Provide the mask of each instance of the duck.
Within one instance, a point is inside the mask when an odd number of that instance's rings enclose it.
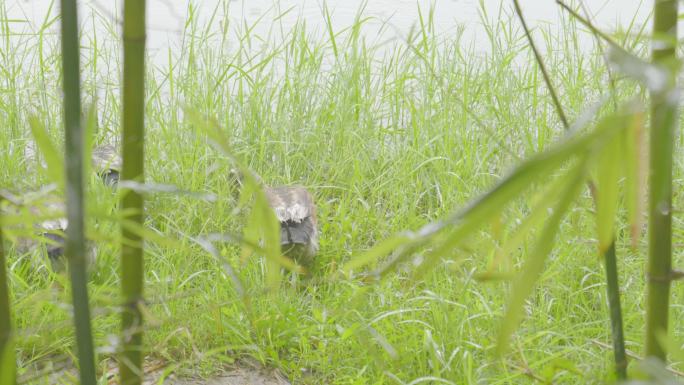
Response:
[[[17,244],[17,251],[24,253],[40,248],[44,249],[46,255],[54,270],[62,270],[65,242],[65,235],[68,225],[68,221],[65,215],[66,211],[66,206],[63,198],[54,193],[55,185],[50,185],[37,192],[29,192],[20,197],[4,194],[12,204],[13,208],[6,207],[2,208],[7,214],[18,213],[22,206],[27,206],[30,214],[36,217],[50,217],[34,224],[35,237],[19,237]],[[115,189],[119,182],[121,166],[121,158],[113,145],[106,144],[92,149],[92,163],[94,172],[99,176],[106,185]],[[88,254],[89,265],[91,265],[94,259],[95,252],[91,249]],[[29,154],[35,157],[35,151],[28,150]]]
[[[16,249],[19,253],[23,254],[40,249],[43,249],[54,270],[60,270],[63,263],[60,259],[64,254],[65,232],[68,224],[65,214],[65,207],[63,199],[54,193],[54,186],[49,186],[39,191],[26,193],[21,196],[16,196],[7,192],[3,192],[3,204],[2,208],[3,216],[14,217],[13,222],[19,224],[13,229],[19,233],[16,240]],[[26,215],[31,217],[32,223],[27,231],[24,224]],[[37,217],[40,221],[34,221]],[[27,233],[33,235],[25,235]]]
[[[107,144],[95,147],[92,151],[91,158],[93,168],[97,174],[103,181],[108,186],[116,187],[119,181],[122,167],[122,162],[121,157],[115,146]]]
[[[280,186],[276,187],[265,187],[264,191],[269,204],[280,224],[281,253],[303,267],[311,268],[315,257],[319,249],[316,209],[313,198],[310,192],[302,186]]]
[[[270,186],[266,185],[258,174],[252,173],[255,182],[262,186],[269,205],[280,224],[280,233],[281,253],[306,269],[310,269],[319,250],[319,234],[317,224],[317,211],[312,194],[304,187],[300,185],[290,185]],[[242,189],[244,179],[241,171],[234,168],[229,171],[229,177],[233,181],[234,193]]]

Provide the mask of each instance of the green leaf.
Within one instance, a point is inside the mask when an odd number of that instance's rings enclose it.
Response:
[[[619,189],[618,183],[620,178],[623,158],[623,141],[621,136],[613,136],[606,138],[605,144],[599,152],[597,159],[597,174],[596,181],[597,187],[596,196],[597,218],[597,233],[600,253],[603,254],[611,245],[614,238],[615,228],[615,221],[618,207]]]
[[[47,167],[48,175],[49,179],[61,187],[63,187],[65,174],[63,157],[52,142],[49,134],[40,120],[36,116],[31,116],[29,119],[29,123],[35,141],[38,147],[38,149],[45,159]]]
[[[96,129],[97,121],[97,115],[96,104],[94,103],[89,106],[86,112],[86,119],[84,127],[84,145],[83,149],[84,169],[84,175],[88,176],[92,167],[92,157],[91,155],[92,153],[94,137]]]
[[[616,70],[644,84],[653,94],[661,94],[667,91],[670,86],[670,76],[666,68],[648,62],[622,49],[614,47],[610,47],[607,57],[609,61]]]
[[[562,219],[572,202],[583,188],[587,173],[585,158],[572,168],[564,178],[567,182],[566,187],[560,196],[552,213],[545,225],[532,252],[526,260],[521,272],[512,287],[512,293],[502,324],[497,343],[497,351],[500,355],[507,347],[510,337],[517,328],[523,317],[523,306],[525,301],[531,293],[543,270],[547,256],[551,250]]]
[[[624,160],[625,186],[624,194],[627,213],[630,226],[631,245],[635,249],[640,236],[642,225],[642,214],[644,209],[645,195],[645,183],[646,171],[645,167],[647,166],[645,143],[643,139],[644,126],[643,117],[643,113],[635,114],[627,130],[626,129],[623,136],[624,142]]]
[[[507,239],[497,253],[497,260],[500,260],[506,256],[511,255],[532,232],[538,226],[547,218],[549,210],[555,202],[557,197],[561,194],[563,189],[567,187],[567,182],[562,178],[557,178],[543,193],[530,213],[515,230],[513,234]],[[493,271],[488,274],[498,275]]]

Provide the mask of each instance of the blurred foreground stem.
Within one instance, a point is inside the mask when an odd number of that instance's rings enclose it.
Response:
[[[80,59],[78,31],[77,5],[75,0],[61,0],[61,28],[64,104],[66,185],[66,204],[68,225],[66,231],[65,253],[67,257],[72,287],[71,289],[74,308],[74,319],[76,330],[80,379],[81,384],[86,385],[95,384],[95,366],[87,287],[86,254],[84,227],[83,147],[84,133],[81,123],[80,72]]]
[[[131,229],[125,222],[130,222],[139,228],[143,225],[143,198],[140,192],[124,189],[122,193],[121,209],[126,215],[122,224],[121,272],[123,301],[122,323],[123,345],[119,362],[120,368],[120,384],[137,385],[142,383],[143,375],[143,319],[142,315],[144,274],[143,253],[143,239],[140,233]],[[145,95],[144,90],[145,78],[144,74],[145,46],[145,0],[125,0],[124,5],[123,40],[124,54],[122,105],[123,109],[123,157],[122,180],[144,183],[143,153],[144,145],[144,117]]]
[[[15,373],[14,348],[11,342],[12,333],[10,315],[10,310],[9,295],[7,277],[6,260],[4,250],[2,226],[0,224],[0,383],[6,382],[10,385],[16,384]],[[2,197],[0,197],[0,204],[2,201]]]
[[[677,108],[678,100],[676,88],[676,75],[677,69],[676,60],[678,0],[656,0],[654,6],[654,14],[652,52],[653,63],[668,70],[668,84],[665,90],[658,92],[651,91],[651,107],[649,199],[649,250],[647,272],[646,325],[645,356],[655,357],[665,361],[667,353],[660,339],[666,337],[668,328],[668,316],[671,278],[672,238],[671,218],[672,206],[672,182],[674,135],[677,122]]]

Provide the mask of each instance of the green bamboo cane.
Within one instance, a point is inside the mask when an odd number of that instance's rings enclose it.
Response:
[[[606,273],[606,288],[608,299],[611,326],[611,330],[615,368],[617,378],[623,380],[627,378],[627,368],[628,364],[624,340],[622,313],[620,297],[615,245],[614,237],[609,247],[603,254]]]
[[[0,369],[10,370],[11,372],[3,376],[0,373],[0,380],[5,380],[12,384],[16,383],[14,361],[12,352],[13,347],[11,345],[12,329],[10,317],[10,307],[6,265],[6,260],[4,251],[2,227],[0,224]],[[3,201],[0,196],[0,203]],[[13,362],[6,363],[11,360]],[[8,367],[3,365],[10,365]]]
[[[620,299],[618,274],[616,253],[615,248],[615,237],[608,248],[601,255],[605,265],[608,302],[615,367],[615,371],[617,378],[622,380],[627,378],[627,358],[624,339],[622,312]],[[553,103],[565,130],[568,131],[570,127],[559,99],[551,81],[541,56],[536,47],[517,0],[513,0],[515,11],[519,18],[547,86],[551,95]],[[595,204],[596,202],[596,195],[594,181],[589,181],[588,186]],[[565,5],[559,2],[563,6]]]
[[[81,384],[96,384],[95,375],[94,352],[91,329],[87,287],[86,254],[84,231],[84,220],[83,155],[84,132],[80,121],[81,117],[79,50],[77,7],[75,0],[61,0],[62,61],[63,69],[64,108],[66,164],[66,197],[68,225],[66,232],[65,254],[67,255],[72,287],[72,295],[80,371]]]
[[[651,92],[650,168],[649,225],[649,251],[647,271],[646,326],[645,355],[655,357],[665,361],[667,353],[665,347],[661,345],[659,338],[667,333],[671,275],[672,244],[671,221],[673,153],[674,132],[677,122],[677,106],[678,100],[674,97],[676,85],[676,72],[674,64],[676,57],[678,0],[656,0],[654,5],[653,42],[652,59],[654,63],[669,69],[669,83],[665,92]]]
[[[144,96],[145,14],[145,0],[125,0],[124,5],[123,39],[124,55],[123,80],[123,157],[122,180],[144,183],[143,153],[144,145],[144,113],[145,101]],[[141,309],[143,298],[144,266],[143,261],[143,239],[139,232],[132,231],[130,227],[122,223],[122,251],[121,258],[122,290],[124,302],[122,317],[123,350],[119,361],[121,384],[133,385],[142,383],[143,341],[142,325],[143,319]],[[140,193],[130,190],[122,190],[121,211],[131,213],[125,220],[143,225],[143,198]]]

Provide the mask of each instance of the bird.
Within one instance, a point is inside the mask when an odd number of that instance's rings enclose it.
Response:
[[[65,215],[65,204],[63,198],[49,192],[45,196],[45,191],[51,188],[44,188],[38,192],[27,192],[21,197],[14,197],[10,200],[15,204],[15,212],[22,206],[27,206],[31,215],[35,217],[50,217],[34,224],[35,237],[22,237],[18,240],[17,249],[21,254],[43,247],[54,271],[63,270],[64,262],[62,258],[64,254],[65,240],[65,233],[69,223]],[[91,159],[95,173],[99,176],[106,185],[114,188],[118,185],[121,167],[121,159],[114,146],[107,144],[93,148]],[[93,265],[95,252],[90,248],[87,257],[89,265]],[[28,147],[26,152],[29,159],[35,159],[35,152],[32,147]],[[40,199],[34,199],[37,194]]]
[[[319,250],[316,208],[312,196],[307,189],[301,186],[280,186],[276,187],[265,187],[264,190],[269,204],[280,223],[281,252],[301,266],[311,268],[315,256]]]
[[[118,184],[120,177],[120,173],[122,166],[122,160],[115,146],[108,144],[106,144],[93,148],[91,158],[93,167],[98,176],[101,178],[106,185],[114,187]]]
[[[65,215],[66,206],[62,197],[52,192],[44,193],[50,189],[37,192],[29,192],[20,197],[13,196],[9,199],[5,199],[11,203],[2,205],[3,215],[15,216],[20,224],[28,221],[17,218],[25,217],[27,210],[30,217],[29,230],[17,228],[19,235],[16,240],[16,251],[21,254],[37,251],[43,253],[54,272],[64,272],[66,267],[65,254],[66,233],[68,226],[68,220]],[[86,265],[90,270],[95,264],[97,250],[95,244],[87,241],[86,260]],[[9,194],[5,192],[1,195],[6,198]]]
[[[272,187],[265,184],[258,174],[249,171],[255,183],[262,186],[269,205],[280,224],[281,253],[303,267],[310,269],[313,265],[314,260],[319,249],[316,207],[312,194],[304,187],[297,185],[289,186],[285,185]],[[233,167],[229,172],[229,179],[234,182],[235,192],[240,191],[244,184],[244,176],[242,171]]]
[[[29,235],[18,235],[16,245],[16,250],[23,254],[37,249],[43,248],[55,271],[60,269],[56,268],[60,263],[59,259],[64,253],[65,232],[68,222],[64,215],[65,207],[63,200],[48,189],[36,192],[28,192],[21,196],[16,196],[7,192],[3,192],[4,203],[2,207],[3,216],[15,217],[18,224],[15,230],[25,234],[26,230],[21,231],[22,223],[27,223],[22,217],[30,216],[31,220]]]
[[[122,160],[115,146],[110,144],[105,144],[94,147],[91,152],[91,163],[95,172],[102,180],[108,186],[116,187],[120,178],[120,174],[122,167]],[[38,157],[38,153],[35,142],[29,140],[24,149],[24,159],[29,165],[34,164]],[[38,164],[44,169],[48,167],[46,160],[43,157]],[[29,171],[33,169],[31,167]]]
[[[30,207],[30,211],[37,216],[48,214],[49,215],[55,215],[55,217],[41,221],[35,225],[37,233],[38,242],[35,246],[44,247],[45,252],[55,271],[63,270],[64,262],[61,257],[64,255],[65,243],[65,233],[68,226],[68,221],[65,215],[65,205],[63,200],[53,197],[51,197],[48,201],[39,203],[40,205]]]

